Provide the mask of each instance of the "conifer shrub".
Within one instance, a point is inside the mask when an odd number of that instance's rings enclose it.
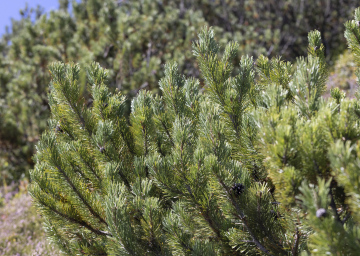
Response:
[[[65,253],[71,255],[326,255],[356,255],[359,250],[359,164],[360,106],[357,99],[347,99],[339,89],[333,89],[329,100],[322,99],[328,72],[320,31],[311,31],[308,35],[308,56],[300,58],[293,64],[280,59],[261,56],[255,61],[252,57],[243,56],[234,75],[232,61],[237,55],[238,43],[229,43],[222,51],[214,38],[214,31],[205,27],[192,47],[205,85],[201,89],[199,80],[182,76],[175,63],[167,64],[159,85],[162,96],[143,90],[132,100],[130,117],[126,118],[126,97],[120,92],[111,92],[108,87],[108,71],[95,62],[85,69],[93,104],[87,105],[79,84],[81,71],[79,64],[54,63],[50,65],[51,81],[49,99],[51,114],[48,130],[42,134],[35,157],[36,164],[31,173],[32,184],[29,191],[44,219],[45,229],[50,239]],[[356,62],[360,65],[360,8],[355,11],[355,19],[346,23],[345,35]]]
[[[80,63],[81,68],[95,61],[108,70],[108,85],[112,92],[118,87],[127,98],[128,106],[127,111],[128,116],[131,99],[142,87],[155,93],[161,93],[157,83],[163,75],[163,65],[171,60],[176,61],[180,73],[192,77],[199,78],[200,74],[194,57],[191,53],[191,43],[196,37],[196,33],[205,25],[212,26],[220,43],[225,44],[232,40],[239,42],[239,50],[232,62],[236,74],[241,55],[249,54],[257,57],[261,54],[268,56],[282,55],[286,60],[292,60],[306,52],[307,42],[306,33],[316,27],[322,34],[327,58],[331,59],[345,48],[345,39],[341,36],[344,22],[358,3],[354,0],[338,0],[290,1],[286,0],[268,1],[247,1],[181,0],[163,1],[143,0],[139,1],[93,0],[79,1],[59,0],[59,8],[47,14],[39,7],[35,10],[24,9],[20,11],[22,19],[12,21],[12,27],[0,40],[0,183],[18,181],[34,164],[31,157],[34,152],[34,146],[45,128],[49,113],[47,96],[50,77],[47,66],[55,61]],[[86,76],[83,71],[78,79],[81,86],[86,86]],[[73,6],[71,14],[67,8],[71,1]]]

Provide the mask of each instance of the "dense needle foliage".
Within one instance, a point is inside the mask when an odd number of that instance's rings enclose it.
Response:
[[[95,61],[108,70],[108,85],[111,91],[118,87],[127,97],[127,116],[131,99],[142,88],[158,93],[158,81],[164,75],[162,66],[170,61],[176,61],[180,73],[197,78],[200,74],[194,57],[191,53],[191,45],[198,31],[205,25],[212,26],[220,43],[225,45],[231,40],[239,42],[239,50],[232,60],[236,73],[241,56],[248,54],[256,57],[262,54],[269,56],[281,55],[289,61],[306,52],[308,31],[318,29],[322,35],[327,58],[331,59],[345,49],[345,41],[342,36],[343,24],[358,3],[354,0],[317,0],[313,1],[263,0],[244,1],[232,0],[177,0],[167,1],[141,0],[129,1],[107,0],[92,0],[72,1],[72,13],[68,12],[69,0],[59,0],[59,8],[45,15],[40,7],[35,10],[21,9],[22,20],[14,20],[10,31],[4,35],[0,42],[0,183],[16,181],[33,166],[32,156],[34,151],[34,145],[39,139],[38,134],[44,130],[49,113],[47,97],[50,76],[47,65],[55,61],[79,63],[83,67]],[[86,86],[86,76],[83,71],[79,76],[79,82],[82,88]],[[86,91],[81,89],[87,99]]]
[[[232,64],[238,53],[239,44],[231,42],[222,50],[214,38],[214,30],[204,27],[192,47],[201,75],[201,81],[181,75],[175,62],[165,65],[164,77],[159,82],[161,96],[142,89],[132,101],[130,117],[125,114],[127,110],[126,97],[119,91],[111,92],[108,86],[110,73],[95,62],[85,69],[92,104],[88,104],[81,86],[81,65],[57,62],[50,65],[51,81],[49,99],[51,114],[48,130],[43,133],[37,147],[35,168],[31,172],[32,183],[30,193],[43,216],[48,237],[65,253],[72,255],[212,255],[356,255],[359,250],[359,162],[360,108],[359,99],[347,99],[339,89],[332,90],[330,99],[324,100],[321,96],[325,89],[328,70],[320,32],[315,30],[308,34],[308,56],[299,58],[294,64],[277,58],[243,56],[235,70]],[[358,64],[360,64],[360,9],[356,9],[354,20],[346,23],[345,36]]]

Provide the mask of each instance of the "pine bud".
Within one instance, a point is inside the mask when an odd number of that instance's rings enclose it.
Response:
[[[325,209],[323,208],[321,208],[317,210],[316,213],[316,217],[319,218],[326,217],[327,213]]]
[[[317,46],[316,46],[314,47],[314,51],[316,51],[320,48]]]
[[[235,183],[233,187],[231,188],[231,192],[232,191],[236,194],[234,195],[239,195],[243,193],[245,189],[245,186],[241,183]]]
[[[105,152],[105,148],[103,147],[101,147],[100,150],[101,153],[104,153]]]

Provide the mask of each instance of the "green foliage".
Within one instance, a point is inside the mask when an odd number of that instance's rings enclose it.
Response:
[[[73,62],[85,67],[94,60],[108,70],[108,84],[112,92],[116,87],[127,96],[128,106],[125,113],[130,113],[130,102],[140,89],[146,89],[153,92],[159,92],[158,81],[163,75],[163,65],[171,61],[176,61],[180,73],[197,78],[200,74],[196,66],[195,57],[191,53],[191,43],[195,38],[197,32],[205,25],[212,26],[221,44],[225,44],[232,40],[239,42],[238,51],[225,53],[224,58],[232,59],[228,66],[233,65],[235,73],[239,72],[237,64],[243,55],[247,54],[257,56],[261,54],[268,56],[280,54],[287,60],[291,60],[307,51],[307,32],[316,28],[322,33],[327,59],[334,57],[346,47],[341,36],[344,22],[358,2],[353,0],[330,0],[325,4],[323,0],[311,1],[241,1],[233,0],[221,1],[205,0],[197,1],[187,0],[165,1],[124,1],[110,0],[72,1],[73,10],[71,15],[68,11],[69,0],[59,0],[59,9],[44,15],[40,7],[34,10],[25,9],[21,10],[22,19],[18,21],[13,20],[12,29],[1,38],[0,45],[0,164],[1,179],[6,181],[17,180],[34,164],[31,158],[34,151],[34,145],[39,139],[38,134],[44,130],[49,113],[47,97],[50,76],[46,67],[54,61]],[[81,72],[79,79],[81,85],[80,90],[88,101],[88,96],[86,89],[86,73]],[[311,47],[320,42],[318,40],[310,43]],[[234,54],[231,58],[225,54]],[[252,95],[257,91],[251,89]]]
[[[51,117],[47,131],[43,133],[37,145],[36,164],[31,173],[32,183],[29,191],[44,218],[46,231],[51,241],[67,254],[96,255],[323,255],[356,255],[359,250],[359,158],[360,110],[358,99],[347,99],[339,89],[332,89],[330,98],[326,100],[321,97],[328,74],[323,45],[318,31],[309,32],[308,56],[299,58],[295,64],[276,58],[259,57],[255,63],[252,57],[243,56],[237,68],[232,64],[237,55],[238,45],[230,41],[222,52],[215,38],[213,29],[205,27],[193,45],[193,53],[197,60],[202,81],[180,75],[179,66],[174,63],[165,65],[164,77],[159,82],[161,96],[142,89],[132,101],[130,117],[127,119],[127,101],[123,92],[112,92],[107,85],[111,73],[96,63],[89,65],[84,73],[78,64],[54,63],[50,65],[51,81],[49,98]],[[347,22],[346,34],[353,52],[360,51],[360,45],[351,39],[355,22]],[[83,73],[90,92],[83,91]],[[84,95],[93,100],[90,105]]]
[[[323,63],[322,47],[318,46],[317,50],[313,51],[312,42],[318,42],[313,38],[317,33],[309,33],[309,56],[307,60],[300,59],[289,83],[291,101],[287,99],[285,91],[276,84],[276,80],[271,82],[276,86],[268,86],[265,90],[265,111],[257,111],[259,123],[259,140],[263,146],[261,151],[264,157],[264,164],[275,190],[274,195],[279,202],[285,218],[297,220],[295,225],[307,242],[306,246],[308,253],[322,255],[355,255],[358,250],[358,230],[359,226],[357,214],[358,203],[357,201],[358,193],[356,184],[359,174],[356,168],[357,158],[357,147],[359,136],[359,125],[358,104],[357,100],[351,100],[346,98],[344,93],[337,88],[331,91],[332,99],[325,101],[320,96],[324,86],[324,80],[327,74],[326,67]],[[345,35],[349,41],[349,46],[356,55],[360,45],[352,40],[356,32],[353,26],[357,22],[351,21],[346,24]],[[356,19],[359,9],[355,13]]]
[[[94,63],[86,71],[91,88],[92,106],[88,107],[80,91],[79,81],[81,72],[79,65],[56,63],[49,66],[52,77],[49,101],[52,113],[48,131],[43,134],[37,146],[36,165],[31,174],[33,182],[29,190],[45,219],[46,229],[52,241],[63,251],[69,254],[97,254],[170,255],[174,254],[219,255],[266,252],[286,253],[286,248],[291,248],[291,241],[285,238],[282,224],[269,213],[273,208],[271,195],[266,185],[251,176],[252,172],[245,166],[258,162],[249,138],[235,148],[242,137],[251,138],[253,132],[250,114],[252,96],[250,90],[254,83],[254,69],[252,58],[244,58],[240,65],[241,75],[231,77],[232,67],[226,65],[234,54],[236,44],[229,43],[222,58],[216,54],[217,48],[212,30],[204,30],[194,47],[205,81],[211,81],[207,94],[200,93],[199,82],[194,79],[186,79],[180,75],[176,63],[165,66],[165,76],[160,82],[163,97],[155,96],[146,91],[141,91],[133,101],[129,124],[125,117],[126,101],[120,93],[111,93],[105,84],[107,72]],[[214,74],[221,74],[226,67],[226,74],[217,78]]]

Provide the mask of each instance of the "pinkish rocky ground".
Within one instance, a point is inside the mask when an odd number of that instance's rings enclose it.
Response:
[[[7,188],[1,187],[0,198],[0,255],[13,256],[36,256],[40,255],[45,256],[51,256],[60,255],[60,252],[53,248],[46,240],[46,238],[41,226],[41,220],[35,209],[32,205],[32,201],[26,190],[26,185],[23,183],[20,189],[13,189],[10,185]]]

